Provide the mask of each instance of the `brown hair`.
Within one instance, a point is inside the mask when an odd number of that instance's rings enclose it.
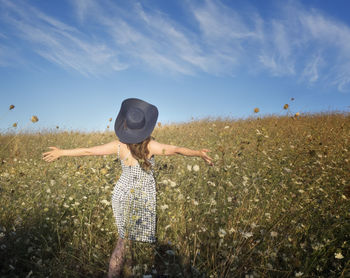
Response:
[[[133,157],[138,161],[140,165],[144,170],[149,171],[151,167],[151,163],[148,160],[149,151],[147,147],[148,147],[148,143],[150,142],[151,138],[151,136],[139,143],[133,144],[127,144],[128,147]]]

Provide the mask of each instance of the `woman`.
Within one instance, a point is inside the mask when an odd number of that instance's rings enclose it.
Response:
[[[62,156],[76,156],[117,154],[121,162],[122,169],[122,173],[114,188],[112,198],[112,206],[117,225],[119,238],[110,259],[108,277],[119,277],[123,266],[126,250],[127,240],[146,242],[153,243],[156,241],[156,197],[155,182],[152,169],[155,155],[170,155],[179,154],[187,156],[197,156],[203,158],[208,164],[212,165],[212,159],[206,154],[209,150],[206,149],[196,150],[171,145],[163,144],[151,139],[151,134],[157,121],[158,115],[158,108],[140,99],[131,98],[123,101],[121,108],[115,122],[114,130],[119,140],[116,140],[104,145],[87,148],[81,148],[65,150],[54,147],[50,147],[51,151],[43,153],[43,159],[48,162],[51,162]]]

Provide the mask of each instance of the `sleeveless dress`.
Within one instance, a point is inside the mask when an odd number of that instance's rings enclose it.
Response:
[[[130,152],[124,160],[119,157],[120,145],[118,147],[118,159],[120,159],[122,168],[122,173],[114,188],[112,195],[112,207],[117,226],[119,237],[137,241],[154,243],[156,240],[156,192],[155,180],[153,174],[153,170],[147,172],[138,164],[131,166],[125,165],[124,162],[130,154]],[[154,166],[154,157],[152,156],[149,160],[153,168]]]

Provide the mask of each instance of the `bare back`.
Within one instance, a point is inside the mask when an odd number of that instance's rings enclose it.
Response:
[[[121,159],[124,163],[124,165],[129,166],[134,166],[138,164],[138,162],[132,155],[127,145],[121,142],[120,143],[120,151],[119,155]],[[152,156],[152,154],[150,153],[147,158],[150,159]]]

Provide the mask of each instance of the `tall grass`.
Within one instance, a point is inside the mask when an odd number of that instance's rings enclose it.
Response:
[[[172,277],[349,277],[350,271],[350,115],[338,113],[324,113],[290,117],[269,116],[262,118],[249,118],[244,120],[210,119],[156,127],[153,136],[160,142],[196,148],[210,148],[215,165],[209,168],[200,159],[177,156],[157,157],[155,173],[157,181],[158,242],[154,245],[138,243],[132,245],[131,254],[125,272],[135,276],[163,274]],[[50,145],[65,148],[87,147],[106,143],[116,138],[113,132],[98,133],[46,132],[32,134],[1,135],[0,146],[8,145],[0,154],[0,270],[0,277],[105,277],[108,261],[117,238],[117,233],[110,204],[111,192],[122,168],[115,156],[87,157],[65,157],[51,163],[41,161],[41,155]]]

